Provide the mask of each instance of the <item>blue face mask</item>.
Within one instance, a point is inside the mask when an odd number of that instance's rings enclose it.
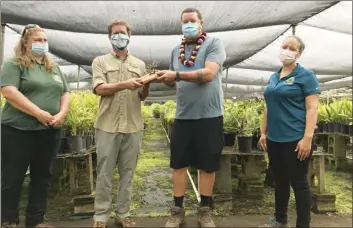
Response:
[[[187,22],[189,23],[184,23],[182,26],[182,31],[185,37],[196,37],[198,34],[198,23],[196,22]]]
[[[115,34],[111,36],[111,42],[114,49],[119,50],[125,50],[127,47],[129,43],[129,36],[125,34],[119,33],[120,34]]]
[[[49,50],[48,43],[46,42],[44,43],[32,43],[32,53],[36,55],[44,56]]]

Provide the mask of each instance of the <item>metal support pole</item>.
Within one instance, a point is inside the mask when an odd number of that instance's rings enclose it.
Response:
[[[296,26],[298,25],[292,25],[292,35],[296,35]]]
[[[77,83],[77,91],[79,89],[80,77],[80,67],[78,64],[78,70]]]
[[[4,49],[5,33],[5,25],[3,22],[1,25],[1,43],[0,58],[0,68],[2,67],[4,59]]]
[[[225,101],[227,99],[227,95],[228,83],[228,69],[230,68],[226,68],[226,83],[225,96]]]

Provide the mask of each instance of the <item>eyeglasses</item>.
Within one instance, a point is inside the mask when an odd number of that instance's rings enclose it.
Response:
[[[27,24],[24,29],[22,33],[22,37],[23,37],[28,29],[31,29],[37,27],[35,26],[39,26],[36,24]]]

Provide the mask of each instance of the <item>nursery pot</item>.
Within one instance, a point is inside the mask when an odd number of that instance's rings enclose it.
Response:
[[[342,125],[342,129],[341,130],[342,134],[350,135],[349,134],[349,125],[343,124]]]
[[[72,153],[81,152],[79,151],[83,150],[86,145],[86,143],[83,143],[83,136],[79,135],[75,135],[73,136],[68,136],[67,139],[69,152]]]
[[[260,138],[260,136],[257,132],[253,134],[252,141],[252,149],[256,149],[254,150],[258,149],[258,142]]]
[[[156,118],[160,118],[160,114],[158,113],[153,113],[153,117]]]
[[[328,123],[323,123],[323,132],[328,132]]]
[[[96,144],[95,139],[95,135],[93,133],[92,138],[92,146],[95,146]]]
[[[341,131],[341,124],[339,123],[334,123],[334,132],[340,133]]]
[[[233,146],[235,142],[235,133],[232,133],[224,132],[224,146]]]
[[[323,125],[325,125],[321,122],[322,123],[318,123],[318,129],[317,129],[319,133],[322,132],[323,132]]]
[[[63,154],[68,153],[69,150],[68,146],[68,142],[67,137],[62,137],[61,140],[61,144],[59,152],[59,154]]]
[[[253,136],[237,136],[238,146],[239,151],[243,153],[251,153],[252,149],[252,144]]]
[[[349,125],[349,135],[352,136],[353,136],[353,125]]]
[[[334,132],[334,123],[328,123],[328,132]]]
[[[89,149],[92,147],[92,136],[91,135],[87,135],[86,138],[86,148]]]

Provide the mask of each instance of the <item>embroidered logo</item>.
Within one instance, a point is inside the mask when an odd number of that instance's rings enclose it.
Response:
[[[60,76],[55,74],[54,76],[53,74],[53,79],[58,82],[62,84],[63,84],[63,82]]]
[[[290,85],[294,83],[295,79],[295,77],[292,77],[288,78],[286,81],[285,79],[285,83]]]

